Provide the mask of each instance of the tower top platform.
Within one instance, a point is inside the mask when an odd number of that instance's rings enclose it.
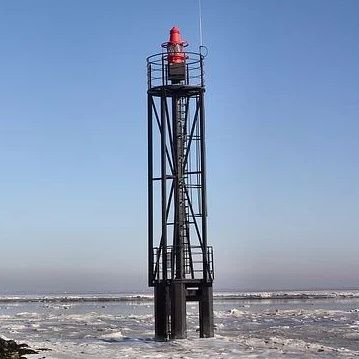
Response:
[[[172,63],[168,60],[170,55],[166,52],[163,52],[147,57],[147,78],[148,90],[153,90],[158,91],[158,89],[164,87],[168,90],[174,91],[180,89],[180,87],[192,88],[192,89],[197,91],[202,88],[204,88],[204,55],[193,52],[183,52],[184,60],[182,63]]]

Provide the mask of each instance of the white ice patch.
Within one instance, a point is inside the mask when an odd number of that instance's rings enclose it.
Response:
[[[91,313],[79,314],[74,314],[66,315],[66,317],[65,318],[70,320],[84,322],[92,322],[97,319],[98,315],[96,312],[89,312]]]
[[[25,325],[19,324],[15,324],[13,325],[12,325],[9,327],[10,331],[17,331],[15,332],[23,330],[27,328]]]
[[[16,314],[17,317],[28,318],[38,318],[39,316],[39,314],[35,312],[21,312]]]
[[[100,338],[105,341],[112,342],[122,341],[123,339],[123,335],[121,331],[116,331],[118,332],[115,332],[103,335]]]
[[[128,316],[129,319],[142,320],[146,320],[153,319],[153,315],[150,314],[146,315],[138,315],[132,314]]]
[[[230,312],[229,312],[232,317],[234,317],[238,318],[244,315],[245,313],[246,315],[246,312],[233,308],[235,309],[231,309]]]
[[[351,333],[348,333],[344,334],[344,337],[350,339],[355,340],[359,340],[359,332],[355,332]]]

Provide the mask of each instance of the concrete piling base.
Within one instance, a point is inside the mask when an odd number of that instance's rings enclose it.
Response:
[[[214,337],[213,295],[213,290],[212,286],[205,285],[201,285],[196,288],[187,288],[183,281],[173,281],[169,284],[163,283],[158,283],[155,287],[154,297],[155,303],[155,336],[157,340],[178,339],[183,339],[187,337],[186,312],[186,301],[199,301],[199,315],[200,337],[205,338]]]
[[[155,335],[156,339],[163,340],[167,340],[169,335],[169,329],[170,301],[169,290],[168,286],[164,283],[160,283],[154,287],[154,297],[155,331]]]
[[[170,334],[171,339],[183,339],[187,337],[186,328],[186,289],[185,284],[181,281],[174,281],[171,285],[171,336]]]
[[[214,326],[213,303],[213,287],[202,287],[201,290],[202,292],[199,301],[199,313],[200,335],[201,338],[208,338],[214,336]]]

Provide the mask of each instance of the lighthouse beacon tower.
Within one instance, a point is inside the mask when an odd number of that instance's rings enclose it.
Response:
[[[173,339],[186,338],[186,302],[191,301],[199,302],[199,315],[200,337],[210,337],[214,336],[213,311],[213,292],[212,285],[214,276],[213,261],[213,249],[207,243],[206,158],[205,138],[204,77],[204,57],[201,53],[186,52],[187,41],[182,40],[179,28],[173,27],[170,31],[170,40],[162,44],[163,52],[147,57],[148,95],[148,278],[149,286],[154,287],[155,315],[155,336],[159,339]]]

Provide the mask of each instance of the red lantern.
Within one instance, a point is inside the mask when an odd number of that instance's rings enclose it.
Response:
[[[185,63],[186,56],[183,50],[188,44],[187,42],[182,40],[179,28],[174,26],[170,31],[170,36],[169,41],[162,44],[162,48],[163,47],[167,49],[168,57],[168,63],[173,64]]]

